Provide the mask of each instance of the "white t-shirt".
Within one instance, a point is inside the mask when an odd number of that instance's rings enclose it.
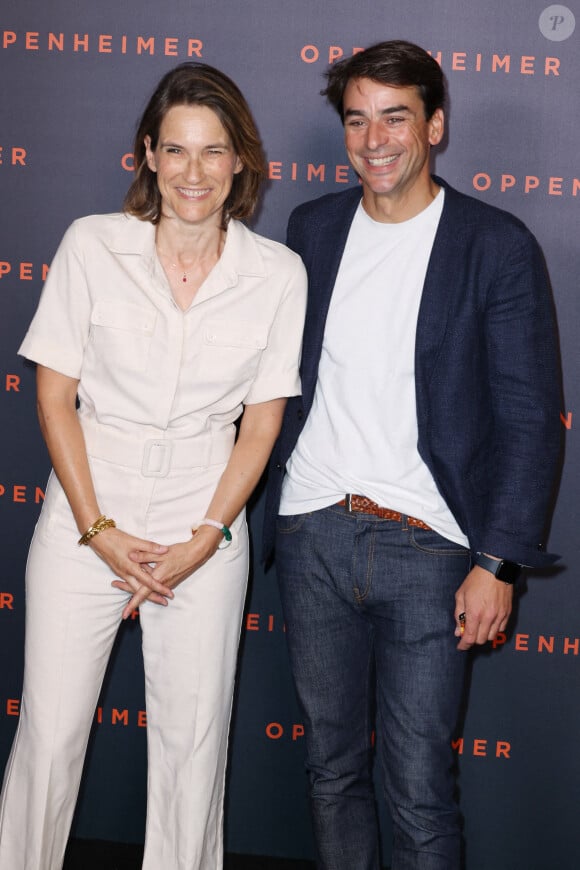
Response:
[[[353,220],[335,284],[327,320],[314,399],[310,414],[287,466],[280,512],[287,515],[317,510],[341,500],[347,492],[364,495],[379,504],[423,520],[446,538],[466,546],[467,541],[442,497],[417,448],[418,435],[415,389],[415,341],[418,313],[427,267],[443,206],[444,193],[442,189],[431,204],[419,214],[403,223],[383,223],[372,220],[360,204]]]

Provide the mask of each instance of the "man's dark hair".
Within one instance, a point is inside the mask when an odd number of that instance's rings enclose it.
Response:
[[[335,108],[344,122],[343,99],[345,88],[352,79],[367,78],[394,87],[405,87],[416,86],[424,105],[426,120],[431,118],[437,108],[443,108],[445,100],[445,84],[442,71],[438,63],[422,48],[412,43],[401,40],[392,40],[379,43],[332,65],[326,73],[327,87],[321,92]]]

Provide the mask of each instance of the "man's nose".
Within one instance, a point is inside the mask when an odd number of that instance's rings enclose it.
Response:
[[[375,150],[389,141],[389,134],[388,130],[382,122],[370,120],[367,130],[367,145],[370,150]]]

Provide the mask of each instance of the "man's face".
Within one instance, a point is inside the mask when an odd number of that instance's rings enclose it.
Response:
[[[365,205],[371,216],[378,220],[405,220],[424,209],[433,198],[429,166],[429,147],[440,142],[443,134],[444,119],[442,110],[438,109],[428,122],[425,118],[424,104],[416,87],[391,87],[367,78],[351,79],[346,88],[343,99],[345,143],[350,162],[362,181]]]

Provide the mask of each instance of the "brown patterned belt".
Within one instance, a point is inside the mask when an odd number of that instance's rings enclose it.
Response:
[[[337,503],[337,506],[345,507],[348,512],[360,512],[370,514],[383,519],[400,522],[404,515],[397,511],[388,508],[382,507],[373,501],[363,496],[351,494],[347,494],[345,498]],[[431,531],[431,527],[419,519],[407,515],[407,525]]]

